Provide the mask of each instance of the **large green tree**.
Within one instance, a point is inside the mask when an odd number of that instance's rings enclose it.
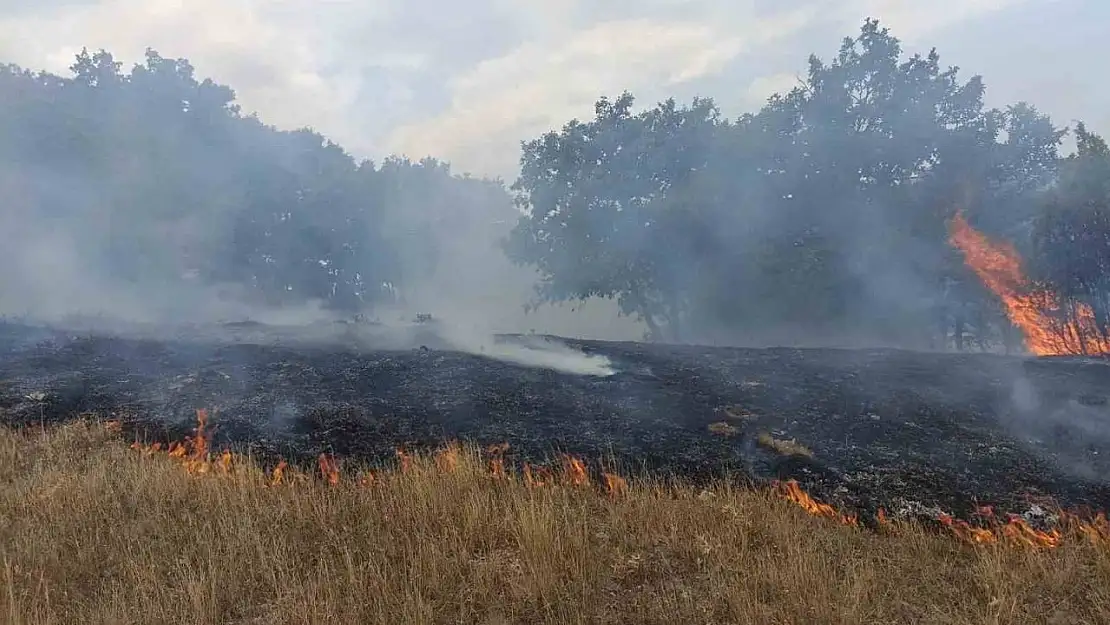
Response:
[[[513,187],[519,208],[528,211],[508,240],[507,250],[513,261],[536,264],[543,278],[538,290],[539,302],[605,297],[617,299],[622,312],[641,318],[657,338],[679,338],[686,305],[686,284],[698,263],[696,244],[704,221],[696,216],[703,207],[683,192],[692,186],[698,170],[705,167],[720,118],[711,100],[695,100],[690,107],[680,107],[671,99],[644,113],[632,115],[633,97],[626,93],[612,100],[601,98],[595,108],[595,119],[587,124],[576,120],[523,146],[522,173]]]
[[[1026,103],[994,111],[983,106],[984,82],[977,76],[961,81],[957,68],[943,66],[936,51],[905,57],[898,39],[870,18],[829,63],[811,55],[806,76],[790,93],[774,95],[762,109],[731,122],[721,118],[711,99],[698,99],[686,107],[669,101],[636,114],[631,94],[598,101],[593,121],[573,121],[524,145],[521,175],[513,188],[525,214],[507,244],[512,258],[540,269],[539,302],[616,296],[624,312],[643,318],[654,337],[666,339],[795,342],[831,336],[920,346],[993,340],[1005,326],[1001,310],[948,243],[947,221],[960,209],[993,233],[1013,239],[1026,238],[1038,209],[1036,197],[1055,176],[1057,149],[1064,132]]]

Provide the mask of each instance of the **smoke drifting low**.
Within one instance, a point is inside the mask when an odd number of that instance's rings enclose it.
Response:
[[[502,183],[459,176],[434,159],[358,163],[324,137],[309,131],[281,132],[239,112],[230,89],[195,77],[188,63],[150,53],[144,63],[128,71],[107,53],[78,56],[72,78],[35,74],[10,66],[0,70],[0,259],[8,269],[0,283],[0,315],[53,326],[141,336],[230,335],[219,324],[249,321],[273,327],[271,333],[321,341],[349,335],[351,319],[373,322],[372,342],[408,349],[420,344],[409,340],[413,318],[428,313],[451,329],[449,347],[528,364],[601,375],[607,365],[564,348],[500,344],[494,333],[534,331],[588,337],[602,333],[630,338],[641,335],[634,322],[623,323],[611,309],[596,314],[550,307],[528,316],[524,309],[537,278],[532,268],[513,266],[499,247],[519,215]]]
[[[197,77],[188,62],[149,52],[143,63],[127,70],[106,52],[79,55],[70,78],[0,68],[0,262],[13,269],[0,282],[0,313],[46,323],[176,329],[248,320],[276,326],[313,326],[311,336],[348,332],[339,322],[358,318],[378,323],[376,342],[408,346],[414,318],[431,314],[450,348],[603,376],[611,365],[542,344],[498,343],[496,334],[511,333],[613,339],[760,346],[888,346],[937,349],[999,346],[1006,327],[995,300],[952,252],[945,225],[960,198],[970,215],[1003,233],[1026,232],[1042,191],[1054,180],[1062,132],[1031,106],[985,109],[983,81],[944,68],[936,54],[906,58],[894,36],[869,19],[830,63],[812,59],[805,84],[749,115],[726,120],[712,100],[697,98],[687,107],[669,101],[636,111],[631,94],[598,100],[593,120],[572,122],[524,143],[520,175],[513,185],[458,175],[436,159],[360,162],[312,130],[280,131],[239,110],[232,89]]]
[[[1103,482],[1107,481],[1107,475],[1095,468],[1090,455],[1110,446],[1110,408],[1105,397],[1060,397],[1058,393],[1036,388],[1025,375],[1012,378],[1011,409],[1003,412],[1002,424],[1033,449],[1043,448],[1049,441],[1054,452],[1044,459],[1082,479]],[[1089,366],[1102,368],[1110,365],[1092,362]]]

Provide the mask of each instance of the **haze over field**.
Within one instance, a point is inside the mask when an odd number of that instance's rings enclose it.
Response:
[[[574,336],[742,344],[898,345],[921,348],[1016,345],[997,295],[986,291],[948,243],[944,226],[958,208],[966,208],[973,224],[1014,243],[1029,259],[1030,280],[1047,281],[1065,302],[1084,302],[1101,316],[1108,298],[1096,236],[1079,255],[1060,241],[1098,221],[1090,215],[1069,222],[1048,206],[1078,205],[1105,162],[1098,137],[1074,132],[1080,119],[1093,134],[1110,129],[1110,87],[1095,78],[1110,46],[1099,30],[1110,9],[1092,1],[984,0],[922,4],[884,0],[737,3],[711,0],[592,3],[564,0],[523,5],[506,1],[389,3],[286,1],[7,0],[0,14],[0,60],[76,80],[44,79],[12,70],[3,80],[3,260],[21,270],[0,284],[0,312],[55,319],[78,313],[141,321],[256,319],[302,320],[361,312],[389,321],[429,312],[475,334],[534,331]],[[249,116],[285,131],[309,126],[319,133],[275,133]],[[836,54],[845,35],[859,38],[843,57]],[[1079,180],[1055,196],[1050,182]],[[1084,163],[1066,161],[1078,140]],[[807,67],[810,52],[824,62]]]

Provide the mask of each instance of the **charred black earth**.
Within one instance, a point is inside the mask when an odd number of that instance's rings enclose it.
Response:
[[[896,514],[931,515],[938,509],[965,516],[977,504],[1025,514],[1052,500],[1065,507],[1110,508],[1110,365],[1100,360],[874,350],[717,348],[581,341],[564,342],[583,353],[608,356],[616,373],[605,377],[563,373],[445,349],[372,348],[352,333],[301,340],[257,325],[218,333],[181,333],[172,339],[112,336],[0,323],[0,422],[16,425],[63,421],[84,413],[117,416],[136,437],[179,438],[193,425],[196,407],[214,409],[214,444],[246,449],[268,459],[310,460],[322,452],[374,462],[392,458],[397,447],[420,448],[451,439],[510,444],[510,461],[544,461],[560,451],[616,465],[627,473],[673,474],[697,480],[729,475],[755,481],[795,477],[814,495],[866,513],[881,506]],[[812,450],[812,458],[781,455],[756,443],[759,433],[797,442]],[[735,428],[724,435],[709,426],[722,421]]]

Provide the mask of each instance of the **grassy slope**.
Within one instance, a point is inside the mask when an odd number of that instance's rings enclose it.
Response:
[[[764,493],[640,484],[617,498],[570,487],[527,489],[519,481],[493,479],[473,454],[464,453],[456,471],[436,470],[433,460],[418,460],[408,473],[380,474],[371,487],[345,481],[334,487],[316,479],[270,488],[260,472],[243,466],[232,475],[188,475],[174,458],[138,454],[98,425],[73,424],[49,431],[0,431],[0,622],[9,623],[811,623],[1110,623],[1110,549],[1077,542],[1048,550],[972,546],[909,527],[892,536],[836,525]]]

